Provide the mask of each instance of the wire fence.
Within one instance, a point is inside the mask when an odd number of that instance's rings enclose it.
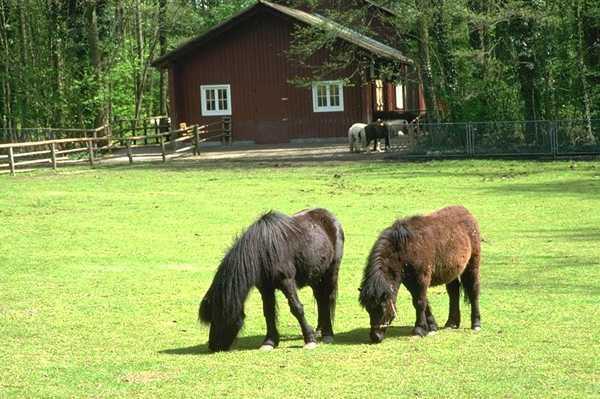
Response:
[[[559,120],[555,121],[511,121],[456,123],[429,123],[407,124],[401,129],[403,134],[395,138],[392,142],[394,150],[410,156],[423,157],[443,156],[448,157],[521,156],[553,156],[600,155],[600,120]]]

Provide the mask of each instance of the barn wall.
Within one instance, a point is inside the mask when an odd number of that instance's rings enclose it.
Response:
[[[292,22],[283,16],[264,10],[235,28],[219,36],[215,42],[200,49],[191,56],[177,60],[172,67],[173,89],[176,99],[172,103],[177,122],[196,123],[202,124],[218,121],[221,117],[201,117],[200,86],[204,84],[231,84],[233,133],[235,141],[252,140],[261,143],[278,143],[298,139],[344,137],[350,124],[360,121],[363,113],[361,101],[361,88],[357,86],[344,88],[344,112],[314,113],[311,89],[296,87],[286,82],[294,77],[294,68],[283,53],[289,48],[290,33],[293,28]]]

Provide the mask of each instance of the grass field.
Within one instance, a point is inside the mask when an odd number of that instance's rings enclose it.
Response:
[[[418,163],[356,163],[289,165],[228,165],[218,168],[200,168],[188,163],[91,169],[77,168],[0,177],[0,397],[392,397],[600,397],[600,162],[449,161]],[[269,353],[257,351],[265,331],[259,296],[254,292],[246,303],[247,323],[232,351],[209,355],[206,346],[208,331],[196,322],[197,307],[231,238],[263,211],[273,208],[289,213],[314,205],[329,208],[341,219],[347,239],[341,270],[336,325],[336,344],[303,351],[299,328],[279,293],[281,347]],[[479,220],[484,237],[482,271],[482,332],[474,333],[468,329],[468,306],[462,304],[463,327],[419,340],[408,335],[415,318],[408,292],[400,290],[397,319],[382,345],[368,344],[368,314],[357,305],[357,289],[367,254],[378,232],[399,216],[431,211],[449,204],[465,204]],[[440,325],[446,321],[448,301],[443,286],[430,289],[429,297]],[[311,324],[315,322],[315,303],[308,290],[301,293]]]

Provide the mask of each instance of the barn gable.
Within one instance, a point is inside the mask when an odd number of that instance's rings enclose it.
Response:
[[[397,103],[389,94],[393,94],[393,89],[385,90],[371,82],[356,81],[354,85],[346,86],[334,76],[330,81],[314,82],[312,87],[297,87],[288,82],[305,72],[290,61],[286,55],[294,29],[298,23],[321,27],[335,33],[338,38],[372,53],[376,58],[392,60],[402,64],[413,63],[397,50],[318,15],[265,1],[261,1],[205,33],[185,43],[153,62],[156,67],[169,69],[170,115],[175,123],[200,124],[215,122],[226,116],[232,117],[234,141],[251,141],[257,143],[276,143],[310,139],[329,139],[345,136],[349,126],[358,121],[367,121],[374,117],[374,98],[386,99],[389,104]]]

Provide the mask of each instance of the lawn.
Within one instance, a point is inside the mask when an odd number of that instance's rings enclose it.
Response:
[[[61,169],[57,174],[47,170],[0,179],[0,397],[392,397],[600,397],[600,162],[459,161],[404,163],[373,162],[299,165],[233,164],[210,168],[187,163]],[[299,327],[279,293],[281,347],[271,352],[258,351],[265,330],[259,295],[253,291],[246,304],[246,325],[230,353],[209,354],[206,345],[208,330],[197,323],[197,307],[222,256],[235,235],[265,210],[276,209],[289,213],[315,206],[330,208],[342,222],[346,233],[345,255],[341,266],[335,344],[303,351]],[[358,288],[366,256],[377,234],[397,217],[434,210],[449,204],[465,204],[479,220],[484,238],[482,269],[482,330],[476,334],[468,329],[468,306],[462,303],[463,327],[421,339],[408,335],[415,318],[409,295],[403,288],[398,298],[398,317],[381,345],[368,344],[368,314],[357,304]],[[444,287],[435,287],[428,294],[440,325],[446,321],[448,302]],[[315,303],[307,289],[300,293],[311,323],[315,322]]]

